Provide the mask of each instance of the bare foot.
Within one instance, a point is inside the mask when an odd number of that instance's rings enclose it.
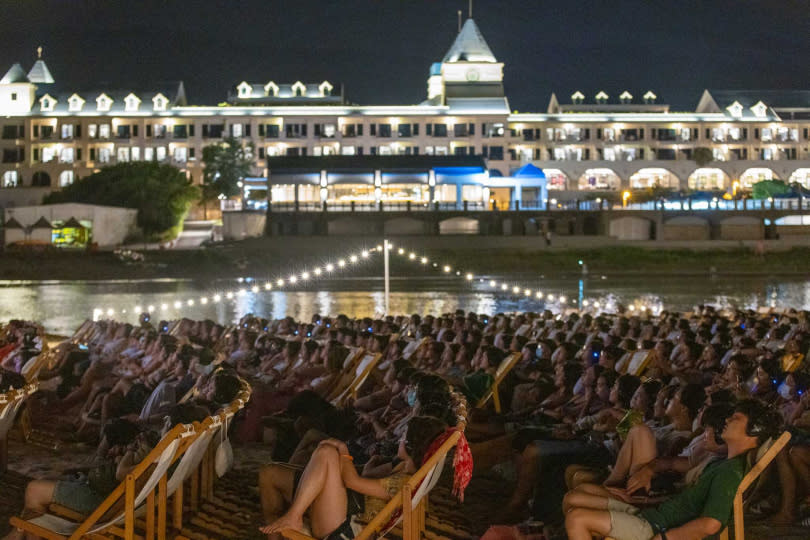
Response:
[[[265,534],[279,533],[286,529],[292,529],[301,532],[303,531],[303,523],[302,516],[295,516],[287,514],[284,514],[274,522],[264,527],[260,527],[260,531]]]

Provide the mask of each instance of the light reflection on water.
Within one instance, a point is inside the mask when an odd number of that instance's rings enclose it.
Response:
[[[310,284],[307,290],[279,291],[251,293],[215,304],[187,306],[185,300],[237,288],[234,281],[220,281],[213,285],[184,280],[69,282],[0,282],[0,320],[19,318],[42,321],[49,332],[68,334],[98,307],[116,309],[116,319],[135,321],[134,307],[153,305],[158,308],[154,318],[210,318],[227,324],[247,313],[276,318],[289,315],[299,319],[309,319],[313,313],[330,314],[345,313],[351,316],[376,316],[384,312],[383,281],[377,277],[361,278],[337,279]],[[594,301],[618,301],[628,304],[642,300],[645,304],[673,310],[686,310],[699,303],[744,307],[771,306],[810,309],[810,280],[769,276],[711,278],[707,276],[622,276],[612,277],[592,276],[582,282],[578,277],[545,280],[535,276],[521,280],[521,286],[568,297],[568,306],[578,298]],[[452,277],[393,279],[390,301],[392,314],[429,313],[438,314],[460,309],[482,313],[543,309],[544,302],[490,289],[487,282],[470,285]],[[184,300],[183,308],[174,309],[173,303],[177,300]],[[159,307],[163,303],[170,304],[167,312],[160,312]]]

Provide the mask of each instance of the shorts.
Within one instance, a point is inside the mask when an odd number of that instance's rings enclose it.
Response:
[[[361,494],[353,490],[347,488],[347,520],[344,525],[349,522],[352,516],[363,513],[365,509],[365,497]],[[298,469],[294,472],[292,496],[294,500],[303,473],[303,469]]]
[[[611,522],[611,528],[608,536],[616,540],[650,540],[656,535],[650,523],[646,520],[638,516],[640,509],[617,499],[608,498],[608,510]]]
[[[91,514],[106,498],[106,496],[98,494],[87,483],[68,480],[61,480],[56,482],[54,490],[53,502],[70,509],[83,514]]]

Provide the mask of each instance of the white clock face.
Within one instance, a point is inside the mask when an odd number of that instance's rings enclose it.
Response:
[[[480,74],[478,70],[474,68],[469,68],[466,72],[466,79],[469,81],[473,81],[471,82],[478,81],[480,78]]]

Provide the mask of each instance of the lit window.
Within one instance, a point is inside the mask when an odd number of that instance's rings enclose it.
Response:
[[[354,155],[356,154],[356,150],[355,146],[343,146],[341,150],[341,154],[344,155]]]
[[[60,151],[59,161],[62,163],[73,163],[74,159],[74,148],[70,147],[65,147]]]
[[[111,152],[109,148],[98,148],[98,159],[99,163],[109,163],[111,156]]]
[[[98,126],[95,124],[89,124],[88,127],[88,136],[89,138],[94,139],[98,137]]]
[[[132,147],[131,150],[131,157],[132,161],[139,161],[141,156],[140,147]]]
[[[74,171],[70,170],[60,172],[59,181],[59,186],[64,187],[70,185],[74,182]]]
[[[154,160],[154,148],[152,147],[146,147],[144,150],[144,160],[146,161],[150,161]]]
[[[152,98],[153,104],[153,110],[158,111],[165,111],[167,107],[168,103],[168,99],[164,95],[159,93]]]
[[[187,160],[188,151],[186,147],[176,147],[174,150],[174,158],[175,162],[181,163],[185,163]]]
[[[105,112],[110,110],[113,101],[110,97],[105,94],[102,94],[96,98],[97,106],[97,110]]]
[[[232,136],[238,138],[238,137],[242,137],[243,132],[243,128],[241,123],[231,124],[231,132]]]
[[[138,97],[131,93],[125,99],[125,112],[137,112],[139,108],[141,101]]]
[[[159,161],[164,161],[166,158],[166,147],[161,146],[156,148],[156,159]]]
[[[3,175],[3,187],[8,188],[13,187],[17,187],[19,184],[19,175],[18,171],[6,171]]]
[[[82,110],[85,100],[76,94],[74,94],[68,99],[69,112],[77,112]]]
[[[52,161],[55,157],[56,153],[54,147],[44,147],[41,152],[42,162],[45,163]]]
[[[101,124],[99,127],[99,138],[106,139],[110,138],[110,125],[108,124]]]
[[[44,112],[52,112],[54,107],[57,101],[47,94],[40,99],[41,109]]]
[[[130,153],[128,147],[119,147],[117,150],[116,158],[119,163],[128,162],[130,159]]]
[[[238,96],[241,98],[247,98],[251,96],[252,86],[244,81],[237,86]]]
[[[74,126],[71,124],[61,124],[61,139],[68,139],[73,138],[74,132]]]
[[[738,102],[736,101],[726,108],[732,117],[738,118],[742,117],[743,111],[743,106]]]

